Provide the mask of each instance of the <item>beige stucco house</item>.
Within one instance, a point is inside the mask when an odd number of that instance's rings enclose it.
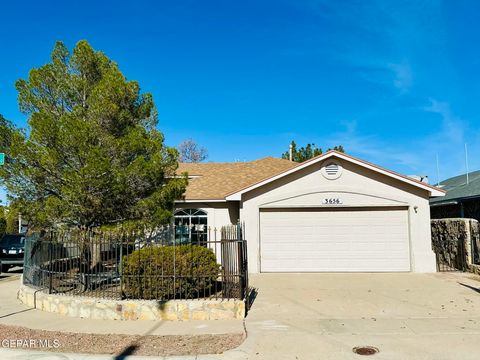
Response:
[[[176,221],[206,225],[212,229],[241,221],[245,224],[245,238],[248,244],[249,272],[432,272],[436,271],[435,256],[431,247],[429,197],[445,195],[442,190],[345,154],[334,151],[330,151],[300,164],[270,157],[251,162],[235,163],[215,163],[181,164],[178,173],[188,172],[189,184],[183,199],[176,203]]]

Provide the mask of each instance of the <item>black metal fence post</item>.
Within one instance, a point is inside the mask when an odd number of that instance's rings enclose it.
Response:
[[[119,254],[118,270],[120,283],[119,290],[119,296],[122,300],[123,298],[123,252],[123,238],[124,237],[120,238],[120,243],[119,245],[120,249]],[[117,247],[118,249],[118,244]]]
[[[52,294],[53,290],[53,268],[52,270],[53,256],[52,245],[50,242],[48,247],[47,245],[47,250],[49,254],[48,259],[49,257],[49,294]],[[53,237],[53,232],[51,232],[50,239],[54,238]]]

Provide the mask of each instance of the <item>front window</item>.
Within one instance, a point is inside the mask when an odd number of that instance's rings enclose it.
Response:
[[[176,211],[174,215],[175,233],[175,240],[177,244],[201,244],[205,245],[207,240],[207,213],[198,209],[182,209]]]

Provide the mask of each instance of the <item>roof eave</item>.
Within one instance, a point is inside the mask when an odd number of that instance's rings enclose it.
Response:
[[[419,181],[369,163],[367,162],[339,152],[332,150],[306,161],[286,171],[264,180],[226,196],[226,200],[233,200],[237,201],[241,200],[242,194],[246,193],[266,184],[288,175],[295,172],[319,162],[323,161],[333,156],[335,156],[339,158],[369,169],[383,174],[414,186],[428,191],[430,197],[436,197],[445,196],[446,192],[443,190]]]
[[[430,202],[430,206],[439,205],[437,206],[444,205],[453,204],[453,202],[457,203],[457,204],[465,201],[469,201],[473,200],[480,199],[480,194],[476,195],[467,196],[459,197],[454,197],[446,199],[442,199],[438,201],[436,201]]]
[[[225,199],[183,199],[175,200],[175,203],[188,203],[207,202],[224,202],[228,201],[224,198]]]

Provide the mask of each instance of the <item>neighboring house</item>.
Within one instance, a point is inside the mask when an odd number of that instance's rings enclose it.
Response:
[[[245,225],[245,236],[248,246],[249,272],[372,272],[395,271],[436,272],[435,256],[431,246],[429,197],[445,195],[443,190],[336,151],[330,151],[300,164],[270,157],[246,163],[212,163],[180,164],[179,172],[188,172],[190,181],[183,200],[177,202],[176,224],[201,224],[206,227],[219,227],[241,220]]]
[[[457,217],[466,218],[472,218],[480,220],[480,171],[476,171],[468,174],[468,184],[467,181],[467,175],[465,174],[450,178],[441,182],[440,187],[447,192],[445,196],[441,198],[434,198],[430,200],[431,213],[431,217],[435,219],[446,218],[453,218]]]

